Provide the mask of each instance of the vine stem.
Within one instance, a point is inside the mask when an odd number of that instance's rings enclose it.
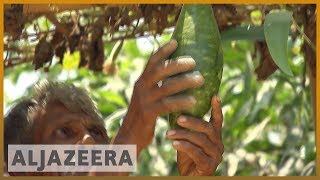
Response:
[[[303,37],[306,41],[309,46],[311,47],[314,52],[316,52],[316,48],[315,46],[309,38],[302,30],[298,24],[296,22],[294,18],[292,18],[292,21],[294,25],[297,29],[299,32]]]

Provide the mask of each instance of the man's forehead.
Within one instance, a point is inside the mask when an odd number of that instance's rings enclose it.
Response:
[[[44,121],[48,121],[52,123],[58,122],[69,121],[78,121],[82,120],[83,121],[92,123],[103,126],[103,121],[92,117],[82,111],[77,112],[73,112],[64,106],[63,103],[57,101],[53,102],[50,102],[46,107],[44,111],[44,116],[41,116],[47,120]]]

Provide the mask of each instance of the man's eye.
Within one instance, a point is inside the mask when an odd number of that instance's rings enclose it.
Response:
[[[99,129],[95,128],[94,128],[90,130],[90,134],[93,136],[103,136],[103,134]]]
[[[66,127],[61,127],[63,128],[58,128],[56,131],[57,136],[61,138],[67,138],[72,136],[72,132],[70,128]]]

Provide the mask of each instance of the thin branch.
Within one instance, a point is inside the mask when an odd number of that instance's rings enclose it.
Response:
[[[112,38],[109,40],[107,41],[110,42],[114,42],[125,39],[127,40],[128,39],[133,39],[137,38],[148,37],[152,35],[147,34],[149,35],[140,35],[140,33],[137,37],[136,35],[138,34],[130,34],[126,36],[121,36]]]
[[[32,53],[34,50],[34,48],[27,47],[25,48],[9,47],[6,45],[4,47],[4,51],[10,52],[23,53],[27,53],[31,51]]]
[[[132,32],[132,34],[134,34],[136,29],[137,29],[138,25],[139,25],[140,19],[141,18],[140,16],[137,20],[137,22],[135,26],[132,28],[134,28]]]
[[[32,62],[33,60],[33,59],[31,56],[30,58],[20,59],[21,60],[15,63],[12,63],[11,59],[12,60],[16,60],[19,58],[14,58],[10,59],[7,61],[5,62],[8,62],[4,64],[4,67],[7,68],[11,68],[15,66],[29,62]]]
[[[67,35],[68,34],[68,30],[66,29],[64,25],[63,25],[59,22],[54,14],[48,13],[50,14],[46,14],[46,18],[52,22],[55,26],[56,30],[62,33],[63,34]]]
[[[10,53],[11,55],[11,51],[7,52],[9,51],[6,52],[6,56],[4,60],[5,61],[7,61],[9,56]]]
[[[305,88],[306,80],[306,75],[307,63],[308,62],[304,61],[303,71],[302,75],[302,79],[301,83],[303,90]]]
[[[306,41],[309,46],[311,47],[314,52],[316,52],[316,48],[315,46],[309,38],[302,30],[298,24],[296,22],[294,18],[292,18],[292,21],[294,25],[297,29],[299,32],[303,37]]]
[[[40,36],[44,34],[47,34],[55,32],[55,30],[48,30],[50,31],[45,31],[33,33],[28,33],[30,34],[23,35],[23,37],[29,37],[36,36]]]
[[[90,8],[97,6],[98,5],[84,4],[55,4],[51,5],[47,4],[25,4],[23,8],[23,13],[26,14],[36,14],[57,13],[70,10],[91,9]]]

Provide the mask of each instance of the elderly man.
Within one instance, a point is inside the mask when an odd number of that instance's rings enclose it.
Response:
[[[187,89],[201,86],[205,80],[199,72],[191,72],[195,66],[195,62],[192,58],[182,57],[174,61],[166,59],[177,49],[177,42],[173,39],[151,56],[142,74],[135,84],[131,101],[126,115],[116,137],[109,141],[103,121],[93,102],[86,91],[60,82],[42,81],[36,85],[33,97],[18,104],[5,116],[5,158],[7,162],[8,144],[131,144],[136,144],[138,156],[142,149],[149,145],[153,137],[157,118],[160,114],[184,110],[193,107],[197,101],[193,96],[176,94]],[[177,162],[180,175],[212,175],[221,161],[224,150],[221,137],[221,128],[223,119],[220,104],[220,100],[214,96],[211,101],[212,107],[210,123],[193,117],[183,115],[179,117],[177,123],[185,129],[169,130],[166,135],[167,138],[173,140],[172,144],[177,151]],[[86,173],[76,173],[73,175],[128,175],[128,173],[105,173],[90,172]],[[61,173],[18,173],[8,172],[12,175],[66,175]],[[162,86],[157,85],[162,80]]]

